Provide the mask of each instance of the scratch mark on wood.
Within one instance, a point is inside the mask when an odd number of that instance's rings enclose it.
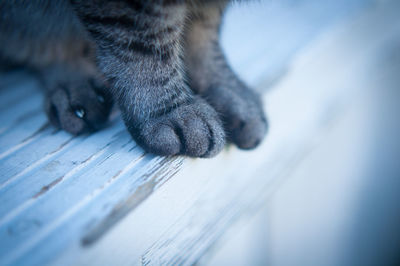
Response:
[[[33,196],[33,198],[37,198],[49,190],[57,184],[62,181],[64,177],[63,176],[53,181],[49,184],[45,186],[42,187],[40,191]]]
[[[54,154],[61,150],[72,141],[75,137],[72,137],[70,138],[66,141],[61,144],[58,148],[54,150],[47,154],[50,155]]]
[[[0,189],[2,189],[8,185],[9,184],[15,181],[31,171],[36,168],[43,164],[45,162],[52,158],[53,155],[60,151],[71,142],[74,138],[75,137],[72,137],[63,143],[56,149],[50,152],[42,158],[39,160],[35,162],[25,169],[17,174],[11,177],[0,185]]]
[[[25,142],[35,137],[41,133],[48,128],[50,128],[50,124],[51,123],[47,122],[45,123],[36,131],[34,133],[28,137],[22,140],[21,142]]]
[[[120,170],[111,178],[113,179],[115,179],[124,171]]]
[[[133,194],[126,199],[115,205],[115,206],[107,216],[87,234],[82,238],[81,242],[82,246],[89,246],[99,239],[111,228],[130,212],[134,209],[158,188],[160,183],[164,183],[177,173],[182,164],[181,162],[173,166],[166,162],[171,160],[171,158],[165,158],[157,164],[151,172],[147,172],[141,179],[146,181],[134,190]],[[114,179],[122,173],[116,173],[118,174],[112,178]],[[171,166],[175,171],[169,171]],[[150,181],[145,179],[150,176],[151,176]]]
[[[96,153],[92,155],[83,162],[81,163],[64,174],[59,181],[55,180],[51,182],[48,186],[52,187],[63,180],[65,181],[66,180],[72,177],[77,174],[82,170],[89,166],[92,161],[94,161],[103,154],[104,150],[107,145],[105,147]],[[32,204],[34,204],[36,198],[33,196],[27,201],[15,208],[9,213],[4,217],[3,216],[0,220],[0,226],[11,220],[14,217],[20,213],[24,210],[28,209]],[[42,193],[39,192],[35,195],[39,196],[48,190],[50,187],[45,191]],[[0,187],[0,192],[2,188],[4,187]]]

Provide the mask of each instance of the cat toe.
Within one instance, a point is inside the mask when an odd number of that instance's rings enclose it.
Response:
[[[169,125],[163,124],[159,124],[157,125],[153,125],[154,129],[146,129],[141,132],[142,135],[138,137],[141,145],[149,152],[160,155],[166,156],[179,154],[181,149],[181,144],[179,136],[175,132],[174,128]]]
[[[237,125],[230,129],[230,134],[229,136],[232,142],[236,144],[240,149],[251,149],[255,148],[260,144],[267,132],[268,126],[267,122],[264,116],[256,114],[251,117],[244,120],[236,117],[237,121],[233,124]]]
[[[147,151],[160,155],[186,155],[192,157],[213,157],[223,149],[225,142],[225,134],[221,123],[214,109],[202,100],[198,98],[195,102],[184,106],[179,106],[167,114],[158,117],[144,123],[138,128],[129,130],[140,145]]]
[[[187,115],[183,120],[178,120],[177,127],[179,133],[180,131],[180,138],[183,144],[183,154],[193,157],[204,157],[202,158],[212,157],[219,153],[223,148],[225,144],[225,133],[222,124],[219,119],[218,116],[213,108],[204,102],[200,102],[194,106],[192,115]]]
[[[45,104],[45,110],[50,121],[53,125],[75,135],[100,129],[104,125],[108,118],[112,105],[111,101],[104,95],[103,91],[97,83],[97,81],[89,80],[79,84],[60,84],[46,95]]]
[[[211,87],[204,96],[210,103],[221,115],[229,141],[233,143],[240,149],[252,149],[256,147],[260,144],[267,132],[268,125],[259,96],[253,91],[244,86],[233,87],[225,86],[218,86],[214,87]]]

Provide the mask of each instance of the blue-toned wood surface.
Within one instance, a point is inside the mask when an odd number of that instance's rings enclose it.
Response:
[[[37,79],[31,74],[24,72],[15,72],[2,77],[0,81],[0,256],[0,265],[43,265],[59,257],[67,247],[80,242],[83,249],[96,241],[155,191],[177,173],[186,159],[181,157],[164,158],[145,153],[130,137],[117,113],[113,115],[108,127],[94,134],[74,137],[49,125],[42,109],[42,97]],[[226,18],[223,43],[232,64],[239,74],[252,85],[269,84],[258,89],[265,91],[277,77],[281,77],[297,52],[334,25],[353,16],[370,5],[372,1],[319,1],[315,0],[299,1],[283,1],[256,2],[231,9]],[[192,159],[189,164],[197,164]],[[150,220],[146,226],[152,227]]]

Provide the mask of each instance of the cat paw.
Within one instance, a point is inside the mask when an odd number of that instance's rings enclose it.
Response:
[[[95,78],[85,78],[83,77],[66,81],[54,82],[51,89],[48,89],[45,100],[45,110],[50,121],[53,125],[75,135],[87,132],[95,131],[101,128],[108,119],[112,106],[111,96],[107,94],[103,80]]]
[[[215,110],[201,98],[195,98],[194,102],[179,106],[168,113],[149,120],[139,125],[134,125],[134,123],[127,123],[129,130],[137,142],[147,151],[160,155],[186,155],[192,157],[213,157],[223,149],[225,142],[225,133],[220,120]],[[130,120],[125,117],[125,121]]]
[[[243,85],[241,87],[229,88],[221,86],[212,87],[208,89],[204,96],[210,103],[221,115],[227,135],[228,140],[234,143],[241,149],[252,149],[256,147],[260,144],[267,132],[268,126],[267,120],[264,113],[262,104],[260,100],[260,96]]]

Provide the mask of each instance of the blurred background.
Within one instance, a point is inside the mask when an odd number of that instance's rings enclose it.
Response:
[[[313,78],[304,84],[301,79],[291,83],[293,91],[302,90],[307,98],[331,85],[344,92],[341,96],[350,102],[342,118],[328,131],[320,145],[312,151],[272,194],[259,213],[230,232],[212,254],[203,261],[207,265],[400,265],[400,57],[400,1],[352,0],[348,1],[284,0],[254,2],[233,7],[228,14],[224,30],[224,42],[229,57],[237,72],[255,86],[261,82],[267,96],[280,88],[292,71],[303,71]],[[256,58],[260,62],[252,68],[246,64],[245,50],[263,50]],[[310,91],[305,89],[304,85],[321,87]],[[239,34],[236,28],[240,28],[241,42],[234,41]],[[272,129],[275,122],[274,115],[270,113]],[[324,65],[311,63],[320,60],[326,60]],[[279,103],[290,110],[291,104]],[[264,67],[264,72],[255,70]],[[343,83],[336,83],[344,77]],[[306,65],[303,61],[312,62]]]

